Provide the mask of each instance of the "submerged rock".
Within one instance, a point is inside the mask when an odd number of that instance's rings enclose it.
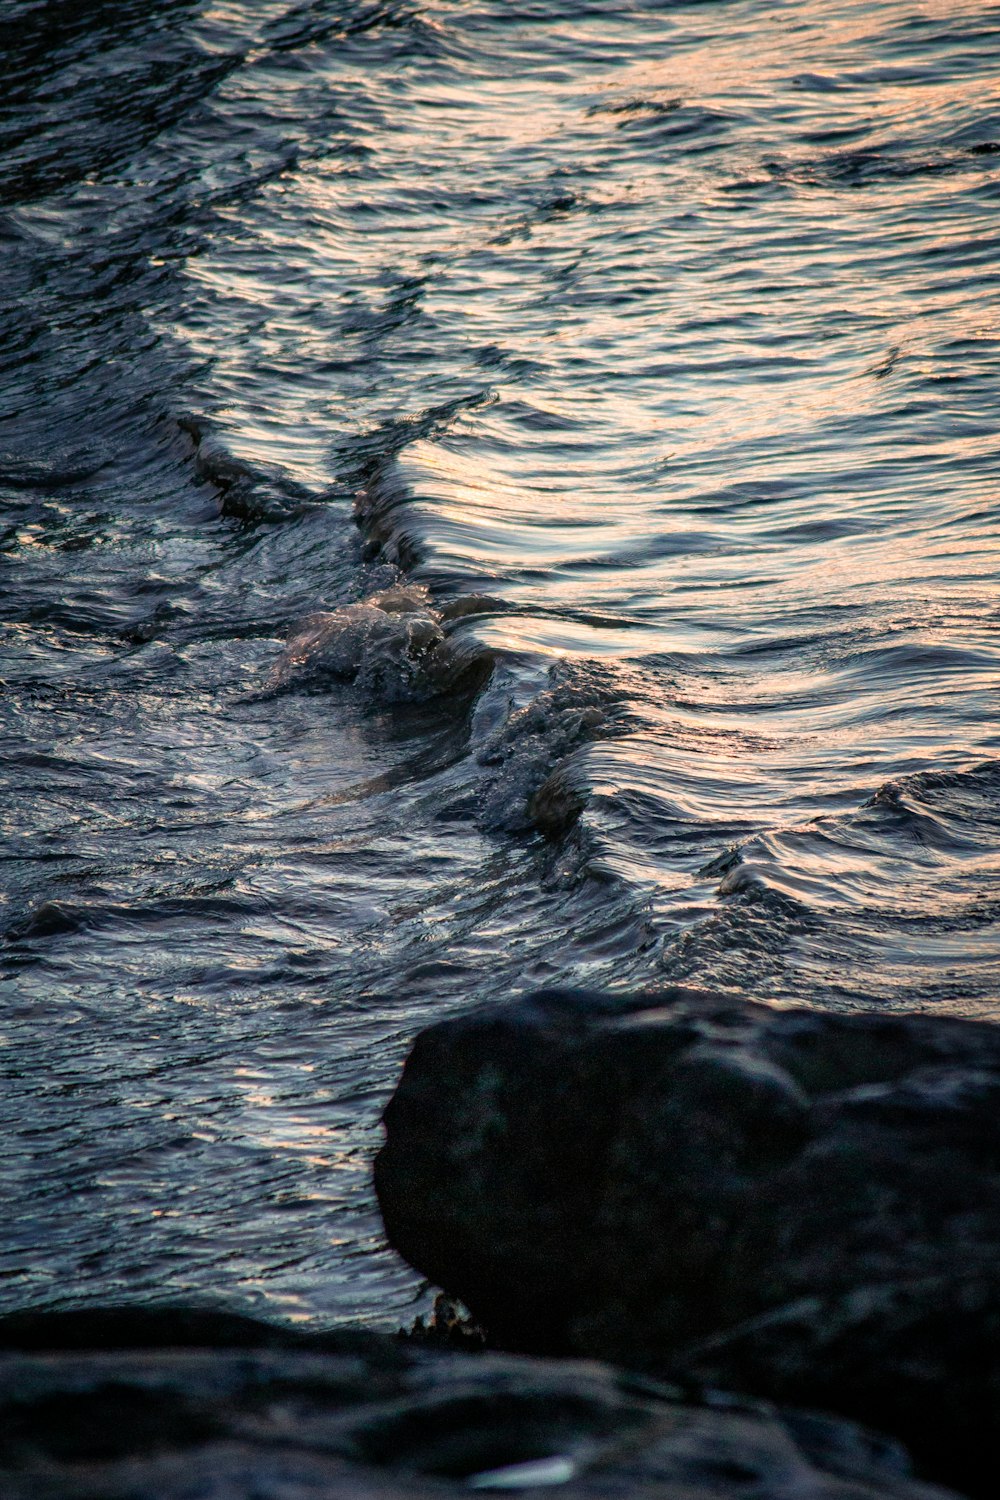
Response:
[[[424,700],[460,688],[468,690],[484,681],[491,664],[490,653],[447,636],[444,614],[434,607],[425,588],[394,586],[334,611],[315,613],[302,622],[287,644],[270,675],[265,691],[316,690],[335,682],[353,682],[374,701],[393,703]],[[463,613],[479,613],[483,602],[474,596],[454,602],[449,617],[462,618]]]
[[[311,1338],[212,1313],[99,1311],[0,1322],[0,1491],[9,1500],[305,1500],[425,1500],[481,1490],[537,1491],[552,1488],[572,1500],[732,1500],[749,1495],[772,1500],[947,1500],[946,1493],[908,1478],[905,1454],[852,1424],[715,1395],[686,1399],[675,1389],[593,1364],[543,1362],[515,1356],[430,1352],[382,1335],[344,1332]]]
[[[385,1117],[387,1139],[376,1163],[376,1185],[390,1241],[422,1273],[465,1303],[494,1346],[543,1354],[592,1356],[846,1414],[895,1434],[910,1445],[927,1473],[980,1494],[994,1493],[993,1450],[1000,1405],[1000,1029],[981,1023],[924,1016],[836,1015],[751,1004],[737,997],[679,988],[629,1001],[560,990],[442,1022],[420,1034]]]

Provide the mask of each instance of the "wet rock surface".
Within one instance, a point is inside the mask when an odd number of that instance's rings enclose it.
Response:
[[[510,1355],[437,1353],[381,1335],[347,1331],[309,1338],[242,1319],[202,1312],[97,1310],[76,1315],[23,1317],[0,1322],[0,1493],[8,1500],[309,1500],[444,1496],[497,1488],[585,1497],[733,1500],[750,1495],[768,1500],[944,1500],[945,1491],[913,1481],[901,1449],[853,1424],[711,1393],[697,1395],[595,1364],[542,1361]]]
[[[629,1001],[560,990],[443,1022],[419,1036],[386,1116],[387,1139],[376,1166],[376,1183],[390,1241],[416,1268],[466,1303],[494,1346],[553,1355],[584,1355],[841,1413],[892,1433],[908,1444],[926,1474],[977,1494],[994,1494],[992,1451],[1000,1400],[1000,1030],[984,1023],[920,1016],[837,1015],[751,1004],[735,996],[680,988]]]

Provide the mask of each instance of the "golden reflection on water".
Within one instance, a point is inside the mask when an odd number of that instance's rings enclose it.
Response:
[[[982,194],[991,192],[993,162],[964,131],[1000,87],[1000,58],[985,57],[975,29],[990,8],[948,1],[869,8],[815,3],[731,10],[720,33],[698,12],[647,16],[644,46],[605,54],[582,69],[522,67],[531,39],[513,26],[509,68],[468,82],[457,67],[424,77],[418,107],[372,139],[364,236],[351,232],[359,188],[324,161],[301,168],[294,188],[310,229],[303,243],[282,242],[292,302],[325,297],[341,303],[352,358],[385,339],[386,372],[417,352],[432,371],[445,347],[484,402],[455,410],[440,432],[415,432],[369,484],[390,532],[388,555],[409,557],[434,591],[488,593],[506,607],[452,623],[452,630],[530,673],[542,662],[634,673],[625,693],[634,716],[627,735],[581,751],[608,868],[656,891],[682,923],[706,915],[718,883],[609,832],[621,799],[643,795],[666,820],[738,840],[754,822],[776,829],[855,809],[884,780],[985,753],[996,743],[987,702],[1000,664],[994,617],[982,605],[1000,568],[1000,542],[982,476],[997,469],[1000,442],[981,380],[1000,322]],[[228,417],[258,461],[290,430],[302,434],[291,461],[313,480],[323,463],[314,434],[352,426],[351,401],[336,389],[266,414],[244,410],[235,350]],[[308,318],[288,318],[265,261],[195,263],[191,275],[259,320],[277,369],[310,340]],[[787,888],[850,888],[857,855],[810,847],[767,855],[803,867]],[[394,420],[433,401],[420,382],[391,384],[383,409]],[[475,185],[476,211],[452,212],[454,183]],[[460,29],[466,6],[438,4],[428,14]],[[413,314],[398,345],[392,320],[404,303]],[[922,62],[920,27],[940,43]],[[669,901],[691,891],[688,916]],[[281,1149],[299,1149],[296,1121]]]

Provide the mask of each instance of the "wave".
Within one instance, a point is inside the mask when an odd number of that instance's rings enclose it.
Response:
[[[693,974],[732,987],[749,986],[766,998],[851,1008],[859,1006],[952,1008],[961,1015],[995,1016],[1000,976],[1000,761],[987,761],[964,770],[918,773],[889,782],[852,812],[758,835],[730,848],[701,872],[716,881],[714,908],[670,938],[664,946],[663,969],[672,980]]]

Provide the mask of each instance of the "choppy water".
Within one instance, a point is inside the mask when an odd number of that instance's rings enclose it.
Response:
[[[367,1177],[379,1111],[414,1029],[451,1007],[554,980],[627,987],[686,979],[786,1001],[1000,1016],[1000,766],[996,492],[1000,449],[1000,7],[953,0],[812,3],[501,0],[93,3],[10,0],[0,7],[2,664],[2,1306],[207,1293],[290,1317],[405,1318],[421,1293],[381,1245]]]

